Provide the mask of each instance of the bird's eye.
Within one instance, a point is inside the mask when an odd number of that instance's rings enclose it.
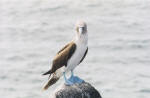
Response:
[[[84,30],[86,28],[84,27],[80,27],[78,28]]]
[[[85,27],[82,27],[83,31],[85,30]]]

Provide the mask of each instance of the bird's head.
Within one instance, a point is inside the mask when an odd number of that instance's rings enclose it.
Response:
[[[76,25],[76,30],[79,36],[82,35],[86,34],[87,32],[87,26],[85,22],[83,21],[78,21]]]

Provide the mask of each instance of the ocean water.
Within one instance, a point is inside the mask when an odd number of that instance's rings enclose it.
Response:
[[[72,39],[75,33],[75,24],[77,20],[83,20],[87,22],[89,39],[89,51],[83,63],[76,68],[75,73],[86,81],[92,84],[101,94],[103,98],[149,98],[150,94],[150,0],[1,0],[0,3],[0,74],[0,98],[48,98],[64,81],[62,78],[58,83],[50,88],[46,91],[42,91],[41,89],[48,79],[48,76],[42,76],[41,74],[48,70],[51,66],[52,60],[55,55],[60,48]]]

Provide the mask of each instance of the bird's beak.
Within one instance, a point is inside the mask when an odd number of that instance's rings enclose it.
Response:
[[[84,27],[79,27],[79,32],[81,35],[84,31],[83,32],[84,28],[83,30]]]

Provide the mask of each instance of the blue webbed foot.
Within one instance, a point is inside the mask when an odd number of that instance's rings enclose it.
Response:
[[[76,76],[75,77],[72,70],[71,73],[72,73],[70,78],[68,80],[72,82],[73,84],[78,83],[80,84],[81,83],[85,81]]]
[[[85,81],[76,76],[71,76],[68,80],[75,84],[75,83],[79,83],[79,84],[84,82]]]
[[[69,80],[65,80],[65,84],[68,85],[73,85],[74,83],[68,79]]]

